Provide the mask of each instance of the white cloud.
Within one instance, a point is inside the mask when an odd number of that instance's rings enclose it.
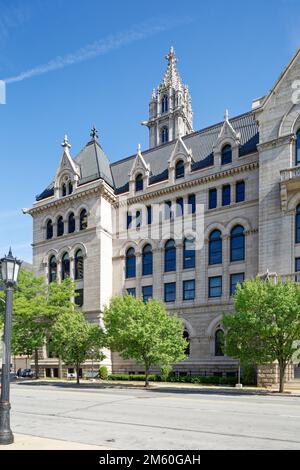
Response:
[[[84,61],[94,58],[94,57],[106,54],[111,51],[154,35],[174,28],[177,26],[191,22],[191,18],[186,17],[184,18],[176,19],[164,18],[164,20],[154,19],[133,27],[132,29],[101,39],[93,43],[81,48],[75,52],[63,56],[59,56],[52,60],[46,63],[24,71],[17,75],[6,79],[5,82],[10,83],[18,82],[35,76],[40,75],[56,70]]]

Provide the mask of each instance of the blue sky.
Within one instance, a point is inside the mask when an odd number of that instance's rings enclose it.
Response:
[[[67,133],[72,146],[71,153],[74,157],[88,140],[91,126],[95,123],[99,131],[101,143],[112,162],[134,153],[139,142],[145,150],[148,145],[147,129],[139,124],[147,117],[149,100],[152,88],[158,85],[166,66],[165,56],[172,44],[179,60],[178,67],[184,82],[190,86],[194,115],[194,130],[221,121],[227,107],[231,117],[249,110],[253,99],[267,93],[300,44],[300,13],[298,0],[254,0],[246,2],[232,0],[211,2],[196,0],[108,1],[102,0],[0,0],[0,80],[7,80],[6,105],[0,105],[0,149],[1,171],[0,226],[0,257],[12,245],[14,254],[27,261],[31,260],[32,225],[30,216],[21,215],[21,208],[30,207],[35,197],[52,179],[60,158],[63,135]]]

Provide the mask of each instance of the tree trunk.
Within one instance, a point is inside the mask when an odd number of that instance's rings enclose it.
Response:
[[[143,386],[148,387],[149,385],[149,368],[150,367],[146,366],[145,371],[145,385]]]
[[[63,378],[62,367],[62,361],[61,357],[57,358],[59,359],[58,371],[58,375],[59,379],[62,379]]]
[[[285,379],[285,372],[287,364],[288,363],[283,362],[279,362],[280,380],[279,389],[279,393],[284,393]]]
[[[39,361],[38,352],[38,348],[35,348],[34,352],[35,368],[35,379],[39,379]]]
[[[80,364],[76,364],[76,370],[77,380],[77,384],[81,383],[80,382],[80,379],[79,374]]]

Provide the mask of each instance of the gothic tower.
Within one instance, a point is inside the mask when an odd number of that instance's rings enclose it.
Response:
[[[177,60],[172,46],[169,53],[166,57],[168,64],[164,77],[157,89],[153,90],[149,107],[149,120],[141,123],[149,128],[149,146],[152,148],[168,142],[193,132],[193,127],[192,123],[193,117],[190,94],[187,86],[183,84],[176,66]]]

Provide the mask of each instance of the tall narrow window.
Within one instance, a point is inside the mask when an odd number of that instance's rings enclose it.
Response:
[[[82,280],[84,276],[84,264],[83,253],[81,249],[80,249],[76,251],[75,256],[75,280]]]
[[[235,294],[236,293],[236,289],[238,284],[242,284],[244,281],[244,273],[237,273],[235,274],[231,274],[230,277],[230,294],[231,296]]]
[[[215,230],[210,234],[209,239],[209,265],[221,264],[222,262],[222,240],[221,233],[219,230]]]
[[[236,201],[237,203],[242,202],[245,200],[245,183],[244,181],[240,181],[236,183]]]
[[[175,217],[174,216],[172,208],[172,202],[170,201],[165,201],[164,204],[164,208],[165,212],[164,216],[165,220],[171,220]]]
[[[183,251],[183,269],[186,269],[195,268],[195,240],[192,238],[187,238],[184,240]]]
[[[232,149],[230,145],[225,145],[222,150],[221,157],[222,165],[231,163],[232,161]]]
[[[132,214],[128,212],[127,211],[127,216],[126,216],[127,218],[126,223],[127,229],[133,228],[132,227]]]
[[[64,233],[64,221],[62,216],[60,216],[59,218],[58,216],[57,223],[57,235],[58,237],[63,235]]]
[[[188,343],[186,348],[184,352],[185,352],[186,356],[189,357],[190,355],[190,339],[189,334],[187,330],[184,330],[183,336],[185,340],[186,338],[187,343]]]
[[[170,283],[165,283],[164,286],[164,301],[167,302],[175,302],[176,298],[176,283],[174,282]]]
[[[245,258],[245,242],[244,227],[239,225],[238,225],[231,230],[230,242],[230,260],[231,262],[238,261],[243,261]]]
[[[195,298],[195,280],[185,280],[187,281],[183,281],[183,300],[187,301],[188,300],[194,300]]]
[[[212,277],[209,277],[209,298],[217,298],[222,296],[222,276],[216,276]]]
[[[65,253],[62,258],[61,267],[61,276],[62,280],[64,280],[68,277],[70,276],[70,259],[68,253]]]
[[[295,241],[296,243],[300,243],[300,204],[299,204],[296,209],[295,224]]]
[[[130,248],[127,250],[126,257],[126,278],[132,278],[136,276],[136,259],[135,252],[134,248]]]
[[[296,148],[295,163],[296,167],[298,165],[300,165],[300,128],[297,132],[296,137]]]
[[[53,225],[52,220],[48,220],[46,227],[46,239],[51,239],[53,236]]]
[[[62,185],[62,195],[63,197],[67,195],[67,190],[66,185],[64,182]]]
[[[175,241],[171,239],[172,240],[167,241],[165,245],[164,268],[166,273],[167,272],[176,271],[176,250]]]
[[[217,189],[215,188],[213,188],[209,190],[209,209],[215,209],[217,206]]]
[[[150,225],[152,224],[152,208],[151,206],[147,206],[147,224]]]
[[[142,257],[142,275],[151,275],[153,271],[153,257],[152,248],[150,244],[148,244],[143,248]]]
[[[179,160],[176,164],[175,169],[175,178],[177,179],[184,178],[185,174],[185,169],[183,160]]]
[[[82,289],[79,289],[75,290],[75,292],[76,296],[75,297],[75,303],[78,307],[82,307],[84,303],[84,290]]]
[[[80,213],[80,230],[84,230],[87,229],[88,225],[88,220],[87,213],[86,209],[82,209]]]
[[[52,256],[49,261],[48,271],[49,275],[48,277],[49,279],[49,283],[56,281],[57,277],[57,264],[55,256]]]
[[[222,330],[218,329],[215,333],[215,356],[224,356],[224,333]]]
[[[142,289],[142,294],[143,300],[146,304],[148,301],[148,300],[152,299],[153,295],[153,289],[152,285],[150,286],[143,286]]]
[[[168,111],[168,97],[165,93],[165,95],[163,95],[161,105],[161,112],[164,113]]]
[[[230,205],[231,201],[231,189],[230,185],[224,185],[222,189],[222,206],[225,206]]]
[[[140,228],[142,225],[142,212],[143,211],[139,210],[137,211],[136,212],[136,228]]]
[[[73,193],[73,186],[71,182],[69,182],[68,187],[68,193],[71,194]]]
[[[71,213],[68,218],[68,233],[72,233],[75,232],[75,218],[74,213]]]
[[[144,190],[143,189],[143,176],[142,174],[138,174],[135,179],[135,190],[136,192]]]
[[[189,214],[193,214],[196,213],[196,198],[195,194],[191,194],[189,195],[188,196],[188,202],[189,210]]]
[[[168,142],[169,140],[169,132],[168,127],[163,127],[161,130],[161,143],[163,144]]]
[[[176,217],[182,217],[184,214],[184,201],[182,197],[176,199]]]

